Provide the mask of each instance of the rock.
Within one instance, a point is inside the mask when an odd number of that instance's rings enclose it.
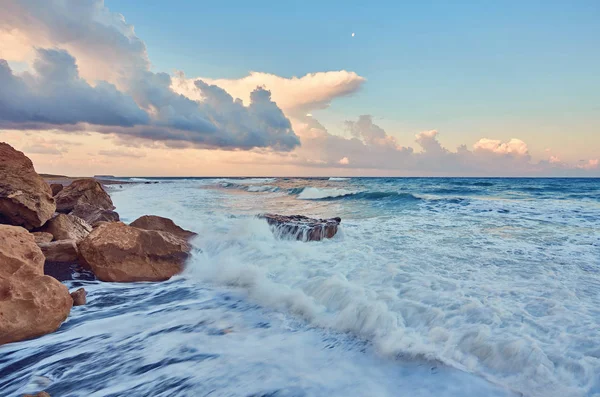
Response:
[[[85,203],[77,204],[71,213],[71,214],[83,219],[89,224],[96,228],[97,222],[115,222],[119,221],[119,214],[114,211],[96,207],[92,205]]]
[[[187,242],[167,232],[140,229],[126,225],[121,222],[104,223],[94,229],[79,245],[80,259],[91,268],[97,278],[103,281],[122,282],[145,281],[164,281],[183,270],[185,261],[189,255],[190,247]]]
[[[90,225],[84,220],[74,215],[68,214],[59,214],[48,221],[40,230],[40,231],[52,234],[55,240],[64,240],[71,239],[77,241],[79,241],[86,237],[92,230],[92,226]]]
[[[342,218],[320,219],[314,219],[299,215],[288,216],[273,214],[263,214],[258,217],[266,219],[276,236],[282,238],[289,238],[304,241],[319,241],[325,238],[333,238],[337,232]]]
[[[84,288],[79,288],[79,289],[75,291],[70,294],[73,300],[73,306],[78,306],[85,305],[86,303],[86,296],[87,294]]]
[[[34,395],[29,394],[22,396],[25,397],[52,397],[46,392],[42,391]]]
[[[21,227],[4,225],[0,225],[0,240],[3,244],[0,244],[0,277],[20,276],[31,275],[43,275],[44,256],[35,243],[34,236]]]
[[[30,234],[32,234],[36,243],[46,243],[51,242],[54,238],[54,237],[51,233],[43,232],[33,232]]]
[[[158,216],[150,215],[146,215],[137,219],[129,225],[134,227],[146,230],[152,230],[168,232],[182,239],[186,240],[191,238],[197,235],[197,234],[191,231],[186,230],[182,228],[177,225],[170,219]]]
[[[0,345],[8,343],[37,337],[55,331],[68,316],[73,302],[66,287],[54,278],[43,275],[44,255],[35,243],[33,235],[20,227],[0,225],[0,286]]]
[[[63,186],[62,184],[50,184],[51,192],[52,190],[52,195],[55,196],[61,191],[62,191],[64,187]]]
[[[66,213],[71,212],[79,204],[89,204],[95,207],[103,209],[112,210],[115,208],[110,197],[106,192],[98,181],[92,178],[76,179],[56,195],[56,211]]]
[[[76,240],[72,239],[55,241],[47,243],[39,243],[37,244],[43,253],[48,262],[57,262],[61,263],[70,262],[74,262],[78,260],[78,249]]]
[[[29,230],[43,225],[53,214],[56,208],[50,187],[36,172],[31,161],[21,152],[14,149],[8,144],[0,142],[0,223],[21,226]]]

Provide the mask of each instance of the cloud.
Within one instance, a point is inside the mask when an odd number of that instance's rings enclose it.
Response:
[[[314,118],[306,118],[296,128],[302,137],[303,145],[293,152],[296,156],[292,157],[288,156],[285,161],[308,167],[354,169],[351,174],[361,174],[370,172],[403,175],[474,176],[560,175],[568,176],[583,175],[587,172],[600,169],[598,160],[590,160],[574,166],[568,164],[546,161],[532,162],[526,143],[518,139],[512,139],[507,142],[491,139],[481,139],[473,144],[471,151],[466,144],[453,150],[443,147],[438,139],[440,133],[435,130],[423,131],[415,135],[416,148],[399,146],[395,138],[373,122],[373,116],[363,115],[356,120],[345,122],[346,129],[350,134],[350,138],[331,134]],[[274,162],[282,162],[279,158]]]
[[[307,74],[301,77],[295,77],[287,78],[268,73],[252,72],[247,76],[240,79],[213,79],[199,78],[209,84],[219,86],[234,96],[241,99],[247,104],[251,93],[256,87],[264,87],[271,91],[273,101],[290,116],[305,114],[312,110],[327,108],[334,98],[350,95],[359,90],[366,80],[354,72],[342,70],[336,71],[313,73]],[[186,78],[184,72],[177,72],[173,79],[173,89],[178,92],[194,99],[200,99],[202,94],[195,90],[195,82],[198,78]]]
[[[350,162],[348,158],[349,157],[344,157],[337,162],[341,165],[346,165],[350,164]]]
[[[65,130],[83,131],[87,130],[135,137],[153,141],[158,140],[173,148],[194,146],[205,148],[248,149],[259,147],[287,151],[301,144],[288,119],[271,98],[269,91],[256,86],[252,89],[247,106],[219,87],[199,80],[190,89],[191,98],[173,91],[171,78],[168,74],[152,72],[144,43],[136,35],[132,26],[127,24],[123,16],[109,11],[100,0],[65,1],[61,0],[7,0],[0,18],[3,35],[13,38],[6,43],[0,43],[0,51],[7,56],[24,57],[14,48],[16,44],[42,44],[59,48],[38,50],[33,73],[14,74],[5,60],[0,62],[0,84],[5,87],[0,95],[0,127],[16,129],[44,129],[55,127]]]
[[[136,152],[130,151],[120,150],[114,149],[116,150],[99,150],[97,153],[102,156],[113,157],[120,157],[137,158],[141,158],[146,156],[145,153]]]
[[[61,155],[68,152],[70,147],[75,146],[80,146],[80,144],[78,143],[58,139],[52,140],[46,139],[42,137],[37,136],[27,139],[26,145],[22,149],[25,153],[30,154],[40,154],[57,155]]]
[[[529,156],[529,151],[528,147],[526,143],[519,139],[514,138],[507,142],[501,142],[500,140],[496,140],[483,138],[474,144],[474,150],[477,151],[489,152],[504,155],[525,156]]]
[[[118,91],[114,85],[100,81],[94,88],[79,77],[75,59],[63,50],[46,50],[40,49],[34,65],[34,73],[24,73],[18,76],[13,73],[6,61],[0,60],[0,126],[31,122],[43,124],[55,125],[85,123],[114,126],[130,126],[149,123],[149,116],[136,105],[132,98]]]

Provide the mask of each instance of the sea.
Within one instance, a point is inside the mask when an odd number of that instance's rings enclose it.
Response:
[[[561,397],[600,396],[600,179],[454,178],[124,178],[136,184],[109,185],[109,191],[124,223],[148,213],[168,217],[184,228],[198,232],[186,271],[164,283],[102,283],[81,272],[66,282],[70,289],[84,287],[88,292],[88,304],[73,308],[70,316],[57,332],[32,340],[0,346],[0,395],[9,397],[45,390],[53,397],[215,396],[280,397],[331,396],[528,396]],[[275,237],[265,220],[256,217],[260,213],[298,214],[319,218],[342,217],[338,234],[330,240],[310,242]]]

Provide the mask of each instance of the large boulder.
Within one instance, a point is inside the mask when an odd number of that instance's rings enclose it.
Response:
[[[187,240],[197,235],[195,232],[189,231],[182,228],[175,224],[171,219],[152,215],[146,215],[137,219],[130,224],[130,226],[146,230],[151,230],[168,232],[182,239]]]
[[[77,261],[79,256],[78,253],[77,241],[73,239],[69,239],[65,240],[61,240],[44,243],[39,243],[37,244],[45,256],[47,262],[58,263],[72,263]]]
[[[55,212],[56,207],[50,187],[36,172],[31,161],[21,152],[16,150],[6,143],[0,142],[0,223],[21,226],[29,230],[43,225]]]
[[[76,216],[85,220],[89,224],[94,227],[100,222],[116,222],[120,220],[118,213],[112,210],[105,209],[96,207],[90,204],[85,203],[81,203],[76,205],[70,214]]]
[[[333,238],[337,232],[342,218],[319,219],[315,219],[300,215],[293,215],[289,216],[273,214],[263,214],[258,217],[266,219],[276,237],[287,239],[293,239],[303,241],[320,241],[325,238]]]
[[[92,226],[90,225],[84,220],[74,215],[66,214],[59,214],[48,221],[39,231],[46,232],[52,234],[55,240],[63,240],[70,239],[79,241],[86,237],[92,230]]]
[[[80,258],[84,264],[89,266],[97,278],[103,281],[120,282],[149,281],[164,281],[183,270],[185,262],[189,255],[190,247],[188,243],[170,233],[136,228],[120,222],[112,222],[102,224],[93,230],[79,245]]]
[[[75,179],[71,184],[67,186],[55,196],[56,204],[56,211],[66,213],[71,212],[79,204],[89,204],[95,207],[110,210],[115,208],[110,197],[99,182],[93,178]]]
[[[0,345],[8,343],[36,337],[55,331],[67,317],[71,309],[73,301],[66,286],[52,277],[43,275],[44,255],[35,243],[33,235],[20,227],[0,225],[0,286]]]

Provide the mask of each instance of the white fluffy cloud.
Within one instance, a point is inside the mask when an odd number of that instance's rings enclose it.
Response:
[[[366,80],[355,73],[342,70],[337,71],[313,73],[298,77],[287,78],[267,73],[253,72],[241,79],[210,79],[200,78],[207,83],[216,85],[224,89],[236,98],[240,98],[247,103],[251,92],[257,87],[266,87],[272,94],[273,99],[289,116],[303,115],[311,110],[326,108],[334,98],[349,95],[357,91]],[[202,98],[202,93],[195,89],[195,78],[187,78],[182,72],[178,72],[173,80],[173,89],[182,94],[198,100]]]
[[[497,154],[507,155],[524,156],[529,156],[529,151],[528,147],[526,143],[519,139],[514,138],[507,142],[501,142],[500,140],[496,140],[483,138],[474,144],[474,151],[485,151]]]
[[[25,49],[19,50],[17,46],[53,46],[61,50],[38,50],[33,72],[15,76],[5,60],[0,60],[0,83],[4,88],[0,94],[0,126],[16,129],[45,129],[55,126],[69,125],[68,130],[91,130],[166,142],[169,147],[197,146],[235,149],[268,148],[284,151],[292,149],[300,144],[290,122],[265,89],[252,87],[247,106],[219,87],[197,80],[190,91],[200,93],[201,100],[194,100],[173,91],[171,78],[168,74],[151,72],[145,45],[121,15],[110,12],[101,0],[4,0],[0,17],[1,37],[8,39],[0,44],[0,53],[9,60],[27,58]]]

